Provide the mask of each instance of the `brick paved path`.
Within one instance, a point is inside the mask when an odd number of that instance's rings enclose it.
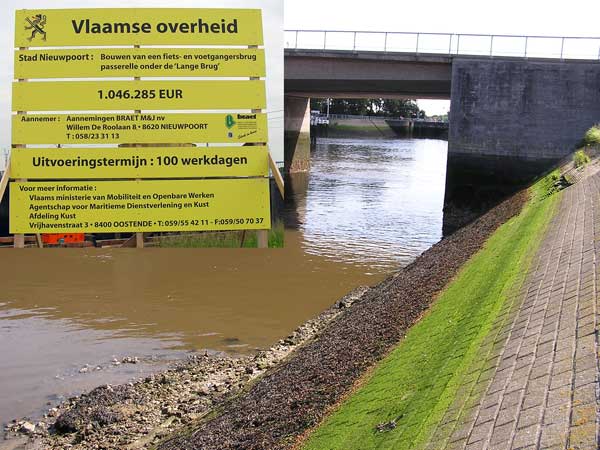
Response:
[[[583,179],[565,190],[558,209],[521,285],[515,288],[478,352],[478,356],[460,388],[457,397],[435,430],[426,450],[447,449],[598,449],[599,375],[597,330],[598,320],[598,278],[600,272],[596,262],[600,255],[600,173]]]

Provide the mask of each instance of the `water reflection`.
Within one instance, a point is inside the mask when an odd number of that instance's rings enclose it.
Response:
[[[340,262],[366,264],[381,271],[409,263],[413,258],[442,238],[442,214],[445,180],[447,142],[441,140],[319,139],[311,155],[311,173],[291,176],[286,194],[289,199],[288,222],[301,231],[303,238],[302,244],[307,254],[319,255]]]

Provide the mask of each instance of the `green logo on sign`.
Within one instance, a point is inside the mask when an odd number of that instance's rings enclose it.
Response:
[[[233,127],[236,123],[234,120],[232,115],[230,114],[229,113],[226,117],[226,126],[228,129]]]

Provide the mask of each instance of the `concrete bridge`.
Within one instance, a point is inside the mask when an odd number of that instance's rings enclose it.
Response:
[[[285,168],[287,172],[306,171],[310,166],[310,97],[373,98],[430,98],[451,100],[446,189],[446,204],[461,204],[461,197],[475,198],[483,204],[508,194],[573,151],[587,129],[600,121],[600,38],[568,37],[453,35],[443,34],[306,31],[286,31],[285,59]]]

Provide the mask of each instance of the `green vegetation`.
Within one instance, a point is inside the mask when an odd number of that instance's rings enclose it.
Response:
[[[246,231],[245,234],[241,231],[227,231],[225,232],[183,233],[174,235],[161,236],[157,238],[157,246],[168,248],[209,248],[213,247],[226,248],[257,248],[257,236],[255,231]],[[284,226],[282,222],[276,222],[269,232],[268,243],[269,241],[269,248],[282,248],[284,245]]]
[[[585,151],[581,149],[575,152],[573,158],[574,164],[576,168],[582,167],[590,162],[590,158],[589,157],[585,152]]]
[[[584,136],[582,143],[583,146],[600,144],[600,125],[595,125],[588,130]]]
[[[395,117],[401,116],[406,117],[426,117],[425,111],[420,110],[416,102],[412,100],[370,98],[372,99],[329,99],[329,114],[364,115],[372,116]],[[328,99],[323,99],[311,98],[310,103],[310,109],[323,112],[327,111],[327,103]]]
[[[498,228],[479,252],[474,255],[439,297],[419,323],[412,327],[402,341],[374,370],[370,378],[314,431],[303,448],[313,450],[415,449],[423,446],[457,395],[458,388],[479,360],[478,352],[495,319],[514,288],[520,285],[558,202],[560,195],[553,195],[560,177],[557,171],[536,183],[530,190],[531,197],[520,214]],[[392,426],[381,426],[379,431],[376,426],[392,422]]]
[[[566,185],[570,184],[561,175],[559,170],[555,170],[537,182],[536,186],[538,190],[538,196],[544,198],[549,196],[559,191]]]

